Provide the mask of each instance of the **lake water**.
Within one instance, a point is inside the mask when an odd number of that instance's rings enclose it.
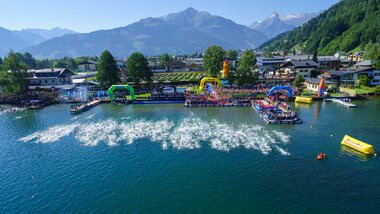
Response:
[[[77,212],[180,213],[335,213],[375,213],[380,207],[380,157],[365,157],[342,148],[340,143],[344,135],[348,134],[372,144],[380,151],[380,99],[372,98],[366,101],[355,101],[359,108],[350,109],[335,103],[316,102],[312,105],[295,105],[296,110],[304,121],[303,125],[266,125],[252,108],[185,108],[180,105],[119,105],[103,104],[77,116],[69,115],[70,105],[57,105],[38,110],[26,110],[13,113],[0,113],[0,213],[37,213]],[[316,161],[317,152],[327,153],[328,160]]]

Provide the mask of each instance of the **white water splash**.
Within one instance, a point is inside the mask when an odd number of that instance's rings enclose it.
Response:
[[[36,143],[49,143],[56,142],[62,138],[69,135],[74,132],[74,130],[80,125],[76,124],[71,124],[69,125],[58,125],[50,128],[44,131],[39,131],[27,136],[20,139],[19,140],[23,142],[27,142],[30,141],[35,140]]]
[[[87,117],[85,118],[88,119],[92,119],[95,115],[96,114],[92,114]]]
[[[13,107],[6,107],[0,111],[0,115],[7,113],[13,113],[23,111],[25,110],[25,108]]]
[[[285,134],[282,132],[277,131],[273,131],[273,132],[282,142],[287,143],[289,142],[290,138],[290,136]]]
[[[177,123],[166,120],[155,121],[141,120],[132,120],[126,118],[121,122],[117,122],[111,119],[94,123],[77,124],[57,126],[52,127],[45,131],[36,132],[19,140],[25,142],[34,141],[38,143],[44,143],[55,142],[64,137],[73,134],[75,138],[85,146],[96,146],[104,142],[109,146],[116,146],[122,143],[131,144],[143,139],[149,139],[150,141],[160,143],[163,149],[171,148],[180,150],[185,149],[197,149],[208,144],[213,149],[227,152],[233,149],[240,148],[257,150],[264,154],[269,154],[273,149],[284,155],[289,155],[291,154],[279,146],[288,143],[290,137],[282,132],[268,130],[261,126],[257,125],[252,126],[244,124],[236,128],[230,125],[216,121],[206,122],[199,118],[187,118]]]

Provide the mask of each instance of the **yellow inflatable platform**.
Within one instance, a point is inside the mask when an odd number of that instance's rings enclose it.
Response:
[[[367,144],[363,142],[348,135],[345,135],[341,143],[343,145],[358,151],[368,155],[376,153],[375,152],[373,146],[369,144]]]
[[[305,103],[312,104],[313,103],[313,99],[311,98],[305,97],[301,97],[297,96],[295,100],[295,102],[301,103]]]

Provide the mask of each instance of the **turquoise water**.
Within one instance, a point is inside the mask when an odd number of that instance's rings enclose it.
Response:
[[[321,213],[375,213],[380,207],[380,157],[363,157],[350,151],[343,150],[340,144],[344,134],[349,134],[373,145],[380,151],[380,115],[379,111],[380,99],[373,98],[367,101],[356,101],[358,108],[350,109],[335,103],[319,103],[295,106],[305,123],[301,125],[265,125],[252,108],[185,108],[180,105],[133,105],[129,106],[104,104],[78,116],[70,116],[70,105],[57,105],[34,111],[25,110],[13,113],[1,113],[0,118],[0,213],[9,213],[103,212],[162,213]],[[327,154],[328,160],[316,161],[316,154],[321,151]]]

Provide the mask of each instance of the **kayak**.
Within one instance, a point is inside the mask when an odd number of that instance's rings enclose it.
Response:
[[[318,154],[317,159],[317,160],[321,160],[325,158],[326,156],[326,154]]]

